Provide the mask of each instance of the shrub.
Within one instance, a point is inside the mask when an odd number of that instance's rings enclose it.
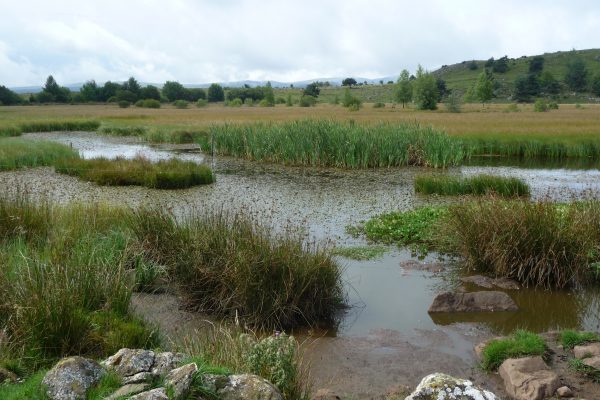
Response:
[[[119,108],[129,108],[131,104],[129,101],[124,100],[120,100],[118,103]]]
[[[160,101],[153,99],[145,99],[143,102],[143,108],[148,108],[157,109],[161,107],[161,105]]]
[[[173,103],[176,108],[181,109],[187,109],[189,103],[185,100],[177,100]]]
[[[537,99],[534,104],[534,111],[537,112],[544,112],[548,111],[548,105],[546,101],[542,99]]]
[[[269,101],[265,99],[263,99],[259,102],[259,106],[262,107],[271,107],[274,105],[270,103],[269,102]]]
[[[351,104],[351,105],[347,107],[349,111],[359,111],[359,110],[361,107],[361,105],[359,104]]]
[[[373,104],[373,108],[385,108],[385,103],[381,102],[377,102]]]
[[[299,103],[300,107],[311,107],[315,105],[316,105],[317,99],[316,101],[316,97],[309,95],[302,95]]]
[[[277,103],[275,104],[284,104],[286,103],[286,99],[282,97],[277,97],[275,102]]]
[[[447,97],[445,102],[445,106],[448,112],[455,113],[460,113],[462,108],[463,99],[461,94],[457,91],[455,90],[448,96]]]
[[[253,107],[254,105],[254,101],[251,97],[247,97],[243,102],[245,106]]]
[[[351,95],[350,89],[346,88],[344,92],[344,96],[342,101],[342,105],[345,107],[354,109],[354,111],[358,110],[362,105],[362,101],[356,97]]]
[[[548,104],[548,109],[552,110],[556,110],[559,109],[559,106],[557,102],[553,101],[549,103]]]
[[[415,177],[414,187],[416,193],[446,195],[463,195],[470,194],[479,195],[494,194],[505,197],[512,197],[527,196],[531,193],[528,185],[520,179],[496,176],[484,175],[479,175],[466,178],[447,176],[449,175],[434,176],[429,175]]]
[[[144,106],[144,100],[139,100],[135,102],[135,106],[141,108],[145,107]]]
[[[208,101],[204,99],[200,99],[196,102],[196,106],[199,108],[202,108],[208,106]]]
[[[530,332],[522,330],[517,330],[511,337],[504,339],[498,339],[490,341],[483,350],[482,357],[482,367],[488,371],[496,370],[506,359],[511,358],[535,355],[544,356],[546,349],[545,341],[539,336]]]
[[[239,98],[235,98],[227,103],[228,106],[233,107],[238,107],[242,106],[243,103],[241,99]]]
[[[507,112],[519,112],[520,110],[520,109],[517,103],[510,103],[505,109],[504,111]]]

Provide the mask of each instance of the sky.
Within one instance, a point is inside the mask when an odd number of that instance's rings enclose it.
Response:
[[[268,80],[288,82],[327,77],[352,77],[375,78],[396,76],[405,68],[413,72],[419,63],[429,70],[465,60],[531,55],[562,50],[600,48],[600,5],[597,0],[505,0],[501,1],[439,0],[406,1],[402,0],[167,0],[0,0],[0,84],[12,87],[42,84],[51,73],[61,85],[94,80],[98,82],[123,81],[132,75],[142,82],[162,83],[170,79],[185,83],[226,82],[244,80]]]

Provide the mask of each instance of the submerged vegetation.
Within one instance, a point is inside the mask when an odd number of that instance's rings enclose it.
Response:
[[[490,341],[485,347],[482,354],[482,367],[488,371],[496,370],[506,359],[511,358],[535,355],[542,356],[546,353],[546,345],[543,339],[534,333],[522,330],[518,330],[512,336],[505,339],[498,339]]]
[[[434,175],[416,176],[414,186],[415,192],[424,194],[453,195],[486,195],[493,194],[505,197],[512,197],[527,196],[531,193],[528,185],[520,179],[497,176],[485,175],[479,175],[465,178],[445,175],[433,176]]]

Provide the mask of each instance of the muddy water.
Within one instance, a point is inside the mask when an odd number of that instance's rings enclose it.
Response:
[[[31,193],[58,201],[98,201],[133,206],[148,204],[166,207],[181,215],[199,210],[218,209],[251,213],[276,231],[290,226],[301,227],[309,239],[341,246],[364,244],[361,239],[354,239],[345,233],[345,227],[386,211],[410,209],[421,205],[448,202],[445,198],[416,196],[413,189],[414,176],[424,173],[446,173],[460,175],[490,173],[523,178],[531,185],[534,198],[548,198],[560,201],[595,196],[600,192],[600,170],[543,169],[512,167],[466,166],[442,172],[415,168],[356,171],[288,167],[260,164],[232,159],[205,157],[192,146],[150,146],[133,138],[102,137],[91,133],[26,134],[31,139],[44,138],[71,145],[80,151],[83,157],[131,157],[142,155],[153,160],[175,157],[212,164],[217,177],[216,184],[175,191],[159,191],[136,187],[101,187],[54,173],[51,167],[0,173],[0,187],[10,190],[26,187]],[[521,328],[537,331],[570,328],[600,329],[600,294],[595,290],[580,290],[572,292],[554,292],[526,289],[508,292],[522,309],[518,313],[429,316],[427,309],[437,292],[456,286],[455,261],[442,263],[450,266],[440,271],[430,268],[420,269],[417,261],[432,265],[439,261],[435,254],[419,261],[407,251],[391,248],[381,259],[370,261],[342,260],[351,308],[343,317],[338,329],[319,341],[310,354],[316,385],[347,389],[353,393],[379,393],[376,389],[364,391],[364,385],[376,387],[397,382],[413,385],[426,373],[439,371],[477,378],[479,374],[471,369],[473,362],[472,346],[483,338]],[[420,360],[417,368],[414,364],[415,356]]]

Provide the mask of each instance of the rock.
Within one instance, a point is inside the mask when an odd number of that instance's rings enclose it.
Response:
[[[0,383],[7,381],[11,383],[15,383],[17,380],[17,375],[10,371],[6,369],[2,368],[0,368]]]
[[[519,284],[515,281],[511,279],[503,277],[499,278],[492,278],[480,275],[472,275],[474,276],[463,277],[459,279],[465,283],[471,283],[480,287],[491,289],[495,287],[498,288],[510,290],[516,290],[520,289]]]
[[[95,361],[76,356],[64,359],[58,362],[45,376],[42,382],[47,388],[48,397],[52,400],[66,400],[85,399],[88,389],[96,385],[105,373],[105,370]]]
[[[174,398],[177,399],[183,398],[188,392],[192,383],[194,376],[198,369],[197,365],[195,363],[191,363],[172,370],[165,378],[165,386],[172,388]]]
[[[504,277],[500,277],[502,278],[496,278],[492,279],[492,281],[493,285],[499,288],[509,290],[517,290],[521,289],[519,283],[511,279]]]
[[[122,397],[128,397],[137,394],[146,390],[151,386],[145,383],[140,384],[130,384],[123,386],[116,391],[111,395],[104,400],[115,400]]]
[[[568,387],[567,386],[563,386],[559,388],[558,388],[556,392],[557,395],[562,398],[569,398],[574,396],[574,394],[572,390]]]
[[[140,393],[129,398],[129,400],[169,400],[169,398],[166,393],[166,389],[164,388],[158,388],[152,390]]]
[[[482,291],[478,292],[462,293],[445,292],[436,296],[428,311],[429,313],[447,312],[486,312],[509,311],[517,311],[518,307],[515,303],[506,293],[497,291]]]
[[[575,357],[580,359],[588,357],[596,356],[600,356],[600,342],[596,342],[583,345],[574,347],[574,353]]]
[[[163,376],[165,375],[178,366],[180,362],[184,359],[184,355],[180,353],[162,352],[155,355],[154,363],[151,371],[153,375],[159,376]]]
[[[130,384],[141,383],[149,381],[154,375],[150,372],[141,372],[134,375],[128,377],[124,377],[123,380],[123,384]]]
[[[224,376],[207,374],[203,376],[205,387],[216,394],[220,400],[283,400],[283,397],[277,388],[266,380],[258,376],[247,374]]]
[[[312,396],[312,400],[341,400],[341,397],[335,392],[329,389],[320,389]]]
[[[548,367],[539,355],[534,357],[530,357],[504,360],[499,369],[499,373],[503,380],[507,393],[514,398],[518,400],[541,400],[547,397],[552,397],[560,385],[559,376]]]
[[[129,349],[125,348],[120,350],[114,355],[105,360],[103,364],[106,368],[115,370],[120,376],[125,377],[131,376],[143,372],[149,372],[153,365],[155,356],[154,352],[150,350],[134,349]]]
[[[595,369],[600,371],[600,356],[591,356],[593,357],[586,358],[582,360],[583,364],[584,364]]]
[[[497,398],[493,393],[484,390],[473,385],[471,381],[462,379],[458,379],[448,375],[440,373],[434,373],[423,378],[417,387],[405,400],[452,400],[456,399],[467,400],[496,400]]]
[[[429,272],[434,273],[438,273],[445,270],[448,266],[446,264],[439,262],[422,262],[414,260],[408,260],[400,262],[400,265],[403,269],[408,270],[413,270]]]

